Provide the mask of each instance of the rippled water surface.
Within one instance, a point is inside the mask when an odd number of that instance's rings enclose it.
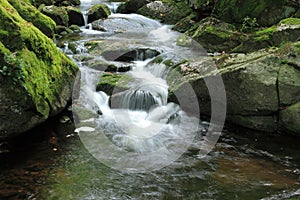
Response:
[[[1,144],[1,176],[0,199],[7,199],[263,199],[299,199],[300,152],[299,147],[300,143],[296,138],[289,136],[270,136],[244,130],[236,130],[236,134],[225,130],[213,151],[204,158],[199,158],[197,150],[190,148],[182,157],[172,164],[160,170],[147,173],[141,173],[129,174],[114,170],[102,164],[89,154],[80,141],[77,135],[73,133],[75,127],[71,125],[59,125],[54,129],[48,127],[53,127],[53,122],[47,126],[41,127],[31,133],[32,137],[27,136],[20,140]]]

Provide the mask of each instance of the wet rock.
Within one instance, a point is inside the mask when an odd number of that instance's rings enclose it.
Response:
[[[93,21],[105,18],[107,18],[111,13],[107,5],[103,4],[96,4],[92,6],[89,10],[87,14],[88,18],[88,23],[92,23]]]
[[[101,55],[106,59],[110,61],[114,61],[129,62],[133,61],[142,60],[142,61],[150,58],[153,58],[160,54],[161,53],[156,50],[150,49],[145,49],[140,48],[136,49],[132,49],[134,50],[129,49],[123,50],[111,50],[104,51]]]
[[[280,126],[283,130],[288,131],[299,134],[300,132],[300,102],[297,103],[281,111],[280,112],[279,117],[280,115]]]
[[[235,124],[251,129],[259,130],[265,132],[273,133],[277,131],[278,131],[278,120],[276,115],[274,113],[273,117],[272,115],[268,116],[247,116],[237,115],[233,116],[227,115],[226,120]]]
[[[71,6],[69,6],[66,8],[67,10],[69,21],[69,25],[74,25],[83,26],[85,24],[84,20],[83,15],[79,9]]]
[[[173,26],[175,27],[172,27],[173,30],[183,33],[187,31],[191,28],[196,24],[195,17],[195,15],[193,14],[190,15],[182,19]]]
[[[183,18],[189,15],[192,11],[188,4],[184,1],[179,1],[177,2],[170,0],[166,1],[157,1],[151,2],[141,7],[137,12],[138,13],[145,16],[152,18],[157,19],[164,23],[170,24],[174,24],[176,23]]]
[[[131,68],[131,66],[129,65],[118,65],[118,66],[107,62],[103,60],[89,60],[89,61],[82,63],[85,65],[89,67],[100,71],[111,72],[126,72],[130,70]]]
[[[147,4],[149,2],[146,0],[129,0],[129,1],[122,3],[117,9],[117,13],[122,13],[126,14],[135,13],[139,10],[138,9]]]
[[[243,37],[242,43],[238,46],[231,51],[233,52],[252,52],[260,49],[269,47],[274,46],[280,46],[285,43],[290,42],[295,42],[299,39],[300,31],[300,19],[298,18],[286,18],[288,19],[281,20],[277,25],[273,25],[272,27],[262,29],[250,34],[249,37]]]
[[[300,101],[300,62],[299,55],[295,54],[295,57],[291,56],[290,55],[288,59],[283,59],[281,60],[282,64],[279,71],[278,78],[278,89],[280,101],[280,106],[282,107],[289,106],[296,103]],[[291,52],[293,51],[292,49]]]
[[[0,107],[1,111],[0,118],[0,139],[14,136],[24,132],[43,122],[49,117],[55,115],[61,111],[66,105],[71,96],[73,85],[78,68],[73,62],[57,49],[53,41],[46,36],[34,26],[23,19],[7,0],[3,0],[0,4],[0,15],[3,21],[0,25],[0,36],[1,40],[0,45],[0,64],[1,68],[0,81]],[[6,12],[7,8],[12,12]],[[13,68],[18,65],[18,69]]]
[[[80,0],[56,0],[55,5],[60,6],[76,6],[80,5]]]
[[[102,91],[111,96],[113,93],[115,94],[126,90],[129,89],[128,83],[129,84],[133,79],[133,78],[126,74],[117,74],[107,73],[103,73],[100,78],[99,82],[97,83],[96,90],[98,91]]]
[[[278,131],[279,124],[285,130],[292,132],[299,132],[299,121],[297,117],[299,113],[297,102],[299,102],[299,54],[299,42],[282,47],[278,50],[274,49],[258,51],[250,54],[243,54],[223,55],[196,63],[184,63],[174,67],[169,74],[167,80],[170,87],[170,95],[169,99],[177,103],[176,93],[182,92],[186,83],[188,83],[193,87],[198,99],[200,106],[201,114],[210,116],[212,103],[211,93],[218,93],[223,92],[216,86],[211,86],[211,91],[208,90],[206,83],[213,83],[216,74],[220,74],[224,82],[227,101],[221,103],[218,99],[214,99],[214,104],[221,106],[227,106],[227,121],[236,124],[246,127],[267,132],[273,132]]]
[[[55,21],[57,25],[68,26],[69,20],[69,18],[67,10],[63,7],[59,7],[52,5],[50,6],[44,6],[42,9],[42,13],[48,16]]]
[[[201,45],[209,52],[224,51],[229,51],[231,50],[240,44],[243,40],[244,35],[241,33],[237,32],[236,28],[233,25],[226,23],[214,18],[209,17],[202,20],[195,25],[186,32],[186,34],[190,36]]]
[[[68,27],[70,28],[68,29],[70,29],[75,33],[80,33],[81,31],[79,26],[77,25],[72,25]]]
[[[137,35],[144,33],[148,33],[151,29],[152,28],[158,27],[158,23],[153,23],[151,24],[142,17],[137,15],[135,15],[133,19],[133,17],[124,18],[126,17],[111,17],[107,19],[102,19],[92,22],[92,28],[95,30],[104,31],[102,32],[119,33],[133,33]]]
[[[55,23],[52,19],[47,16],[46,16],[43,14],[37,9],[30,4],[24,1],[10,0],[11,5],[16,9],[23,19],[24,19],[29,22],[30,22],[40,30],[46,35],[51,38],[54,36],[54,32],[56,24]]]

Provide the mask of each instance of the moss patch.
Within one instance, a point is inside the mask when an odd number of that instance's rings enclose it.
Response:
[[[125,74],[119,74],[107,73],[103,73],[100,78],[100,80],[97,84],[96,89],[98,91],[103,91],[109,95],[111,95],[114,89],[118,89],[116,90],[121,91],[128,89],[127,85],[133,80],[133,78]]]
[[[34,26],[35,26],[39,29],[46,35],[49,37],[53,37],[56,24],[55,23],[52,19],[47,16],[46,16],[43,14],[33,6],[25,1],[13,0],[9,0],[9,3],[16,9],[23,19],[24,19],[29,22],[32,22]]]
[[[3,44],[1,50],[6,53],[8,49],[11,52],[16,52],[17,59],[21,59],[24,64],[23,69],[25,76],[24,87],[34,103],[38,112],[44,116],[47,117],[51,111],[57,109],[62,102],[61,101],[64,97],[61,96],[66,86],[71,85],[77,69],[76,65],[62,53],[58,50],[52,40],[44,35],[32,24],[24,20],[14,8],[9,4],[7,0],[3,0],[0,4],[0,21],[5,23],[0,23],[0,39]],[[2,79],[7,79],[7,77],[2,77]]]
[[[288,19],[284,19],[280,21],[280,24],[293,25],[299,25],[300,27],[300,18],[286,18]]]

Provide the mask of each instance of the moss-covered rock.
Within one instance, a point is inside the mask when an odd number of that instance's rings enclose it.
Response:
[[[179,32],[183,33],[187,31],[191,28],[196,24],[195,17],[195,15],[193,14],[190,15],[182,19],[173,26],[172,29]]]
[[[262,29],[250,34],[241,45],[237,46],[236,48],[231,51],[233,52],[251,52],[264,48],[275,46],[279,47],[285,43],[291,42],[295,42],[299,39],[300,31],[300,19],[298,18],[288,18],[283,20],[282,20],[276,25],[270,26],[272,27]]]
[[[237,31],[236,29],[233,25],[226,23],[220,21],[220,20],[213,18],[209,17],[209,18],[204,19],[199,22],[186,32],[186,34],[190,36],[195,40],[200,43],[203,47],[205,49],[209,52],[222,51],[229,51],[231,50],[240,44],[243,40],[245,36],[245,35]]]
[[[68,23],[70,25],[74,25],[83,26],[85,24],[83,15],[79,9],[75,7],[70,6],[66,7],[66,8],[68,15],[69,20]]]
[[[97,83],[96,90],[98,91],[102,91],[109,95],[112,95],[113,92],[118,92],[118,93],[126,90],[129,89],[129,88],[128,84],[134,79],[128,75],[124,74],[123,74],[103,73],[100,78],[99,82]]]
[[[59,7],[52,5],[50,6],[44,6],[42,9],[43,14],[47,15],[48,16],[55,21],[57,25],[69,26],[69,16],[67,11],[65,7]]]
[[[280,106],[283,107],[289,106],[296,103],[300,101],[300,51],[299,51],[295,48],[295,44],[286,44],[285,46],[281,47],[280,52],[284,53],[280,53],[281,59],[281,66],[278,75],[278,89],[280,102]]]
[[[56,2],[56,0],[30,0],[31,4],[38,8],[40,5],[47,5],[45,6],[54,5]]]
[[[164,23],[170,24],[174,24],[176,23],[187,16],[191,14],[192,11],[186,1],[181,1],[165,0],[163,1],[157,1],[151,2],[145,5],[138,10],[137,13],[152,18],[157,19]]]
[[[248,54],[220,55],[222,56],[210,58],[206,61],[194,62],[190,63],[188,62],[175,66],[169,74],[167,80],[170,87],[170,100],[176,102],[176,98],[175,94],[182,90],[187,82],[193,87],[199,101],[201,114],[211,116],[211,96],[206,84],[208,80],[214,81],[214,76],[218,74],[222,76],[223,81],[227,98],[227,102],[219,102],[216,99],[214,103],[227,105],[227,121],[236,124],[246,127],[263,131],[272,132],[278,131],[278,127],[281,123],[285,130],[295,132],[299,132],[299,123],[294,119],[293,114],[297,117],[299,113],[297,106],[291,105],[300,101],[299,84],[300,84],[299,69],[300,46],[298,42],[277,49],[263,50]],[[289,122],[293,124],[296,128],[286,128]],[[215,88],[216,93],[222,92]]]
[[[18,12],[7,0],[3,0],[0,4],[0,18],[2,23],[0,25],[0,68],[0,72],[1,91],[0,100],[1,112],[0,119],[1,123],[0,130],[0,138],[3,138],[27,131],[29,129],[44,121],[50,116],[55,114],[65,107],[66,103],[70,99],[74,80],[77,70],[77,66],[68,58],[58,50],[52,40],[47,37],[31,23],[23,19]]]
[[[117,9],[117,13],[125,13],[123,14],[135,13],[143,6],[147,4],[149,2],[146,0],[131,0],[127,1],[121,4]]]
[[[293,16],[299,9],[299,1],[298,3],[294,1],[290,0],[281,1],[259,0],[246,0],[242,1],[230,0],[218,0],[214,2],[214,7],[213,14],[218,17],[218,18],[230,23],[242,24],[244,18],[248,17],[252,18],[256,18],[259,25],[264,26],[270,26],[278,23],[282,19]]]
[[[103,4],[96,4],[92,6],[89,10],[87,14],[88,18],[88,23],[90,23],[96,20],[103,19],[103,18],[107,18],[111,13],[107,5]]]
[[[261,49],[275,46],[278,47],[285,43],[298,41],[300,32],[300,27],[299,18],[289,18],[281,20],[278,24],[272,26],[267,28],[262,28],[259,30],[248,33],[244,33],[239,30],[232,25],[221,21],[215,18],[208,17],[202,20],[191,27],[185,34],[190,36],[196,41],[200,43],[208,52],[223,51],[237,53],[247,53],[256,51]],[[180,27],[175,26],[175,29]]]
[[[9,3],[16,9],[23,19],[24,19],[29,22],[30,22],[39,29],[47,36],[52,38],[54,35],[54,30],[56,25],[54,21],[50,18],[47,16],[46,16],[29,3],[26,1],[13,0],[9,0]]]
[[[300,134],[300,102],[297,103],[281,111],[280,112],[280,125],[281,129],[295,133]]]

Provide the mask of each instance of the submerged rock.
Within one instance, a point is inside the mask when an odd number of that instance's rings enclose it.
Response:
[[[57,49],[53,41],[46,36],[29,22],[24,20],[17,11],[7,0],[3,0],[0,4],[0,15],[3,20],[0,25],[0,81],[1,85],[0,90],[0,106],[1,110],[0,119],[0,139],[13,136],[24,132],[45,121],[48,117],[56,114],[62,110],[66,105],[71,96],[73,84],[77,70],[77,66],[73,62]],[[8,8],[11,12],[6,12]]]

